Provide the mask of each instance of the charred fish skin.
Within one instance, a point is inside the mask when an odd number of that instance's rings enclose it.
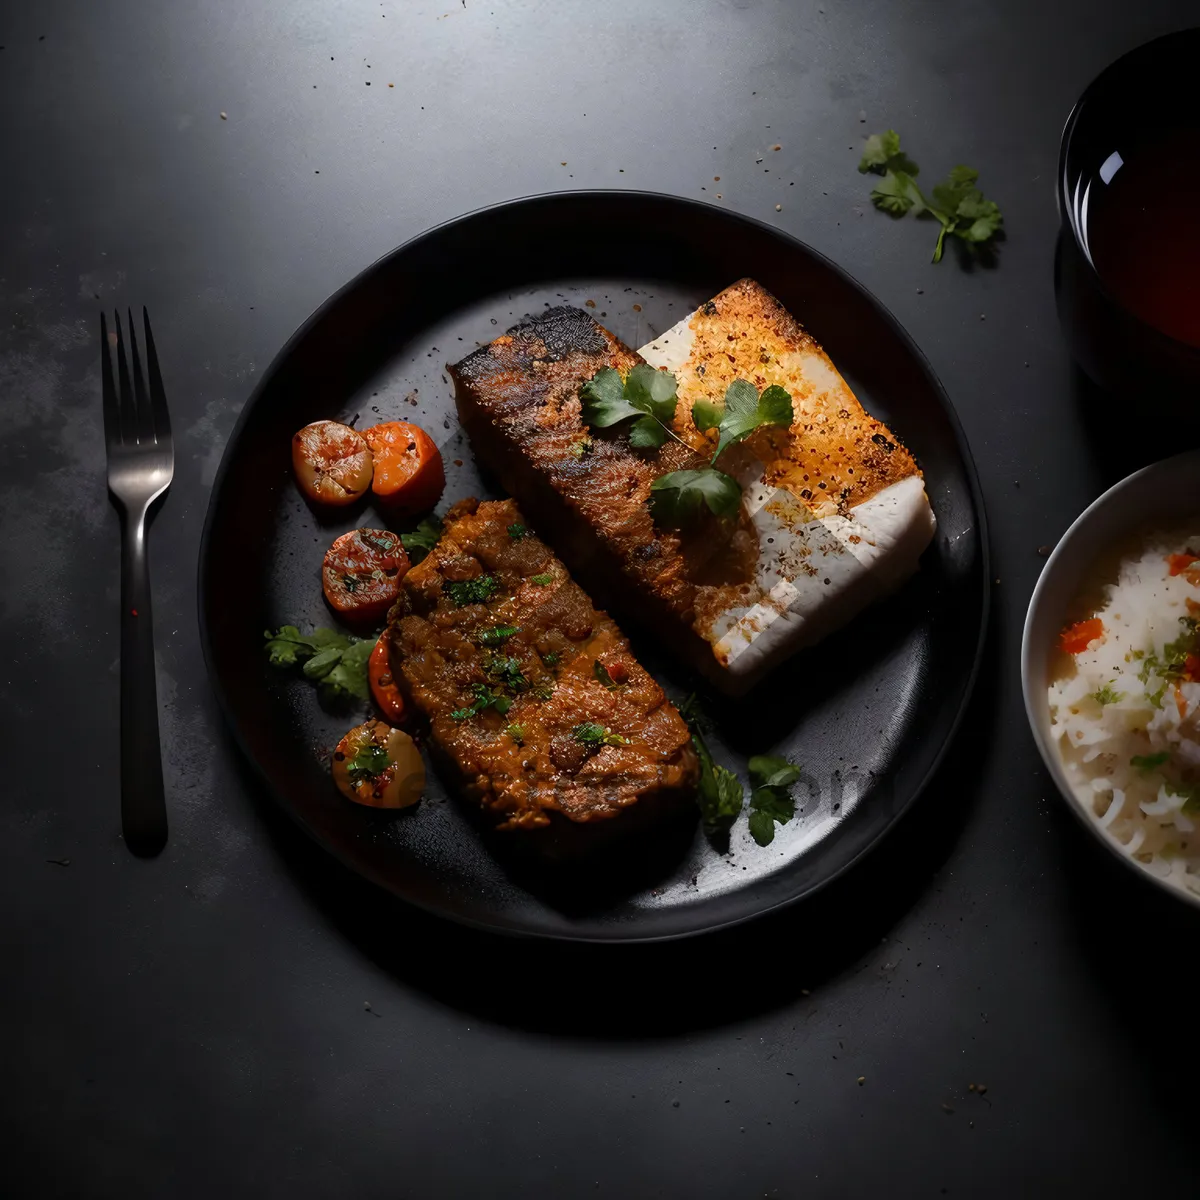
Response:
[[[407,573],[386,634],[393,675],[406,701],[428,730],[435,760],[454,785],[499,832],[526,842],[549,858],[574,856],[689,810],[700,770],[686,725],[659,685],[638,662],[617,625],[595,607],[547,546],[531,531],[514,500],[481,503],[472,499],[455,504],[446,518],[443,536],[427,557]]]

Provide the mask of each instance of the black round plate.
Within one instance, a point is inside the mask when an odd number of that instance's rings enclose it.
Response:
[[[330,299],[286,345],[251,397],[226,450],[208,513],[199,572],[201,631],[211,678],[237,739],[281,804],[322,844],[360,874],[430,912],[499,932],[594,941],[651,940],[692,934],[748,919],[808,895],[847,868],[885,833],[917,796],[942,755],[972,687],[986,626],[988,579],[984,513],[974,467],[952,408],[926,361],[891,315],[846,273],[805,245],[763,224],[700,203],[635,192],[576,192],[531,198],[472,213],[426,233],[380,260]],[[741,702],[706,697],[714,755],[743,774],[751,753],[783,753],[804,766],[795,818],[761,849],[738,822],[727,851],[711,845],[697,826],[593,872],[546,873],[509,860],[431,774],[426,798],[414,809],[386,815],[343,802],[328,777],[328,751],[359,715],[326,713],[308,683],[267,665],[262,630],[287,622],[305,627],[333,623],[321,597],[318,566],[334,535],[381,520],[369,507],[319,518],[302,502],[289,471],[291,433],[317,418],[416,420],[441,444],[447,471],[446,501],[497,494],[479,474],[455,419],[451,387],[443,368],[529,312],[564,303],[583,305],[627,344],[637,348],[742,275],[760,280],[819,339],[868,409],[888,423],[918,457],[939,530],[916,576],[900,593],[815,649],[791,660]],[[675,698],[692,689],[693,680],[630,630],[636,652]]]

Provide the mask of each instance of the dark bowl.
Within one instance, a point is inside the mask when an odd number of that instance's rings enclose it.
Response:
[[[1075,358],[1093,380],[1111,391],[1148,393],[1195,409],[1194,393],[1200,385],[1200,350],[1159,331],[1125,309],[1105,286],[1094,265],[1089,240],[1088,216],[1112,178],[1113,154],[1128,162],[1137,151],[1174,130],[1200,130],[1200,97],[1193,79],[1200,59],[1200,28],[1169,34],[1132,50],[1105,69],[1087,88],[1068,117],[1061,141],[1057,193],[1062,226],[1055,261],[1055,287],[1060,319]]]

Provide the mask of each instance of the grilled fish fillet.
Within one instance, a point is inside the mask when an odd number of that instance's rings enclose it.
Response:
[[[470,498],[451,508],[437,546],[405,575],[387,632],[391,670],[407,704],[428,723],[434,752],[455,783],[503,831],[524,833],[552,857],[609,840],[605,835],[643,827],[687,806],[698,778],[698,764],[685,723],[657,683],[635,659],[617,625],[593,605],[548,547],[527,529],[515,501],[481,503]]]
[[[763,288],[743,279],[636,354],[581,310],[563,307],[528,319],[452,367],[458,411],[475,450],[561,553],[583,584],[608,607],[630,614],[725,690],[738,695],[793,651],[820,638],[911,574],[935,527],[919,470],[887,428],[867,415],[818,345]],[[665,472],[702,465],[711,455],[717,434],[698,432],[690,419],[691,404],[702,396],[719,400],[734,377],[748,378],[759,388],[778,382],[792,394],[796,421],[791,430],[761,430],[724,454],[721,465],[743,483],[743,505],[736,529],[716,538],[711,527],[680,531],[658,527],[649,511],[650,484]],[[641,359],[676,371],[680,387],[675,429],[684,444],[670,440],[655,452],[630,447],[625,426],[589,431],[582,421],[578,389],[604,365],[626,372]]]
[[[638,352],[646,361],[677,375],[676,431],[694,444],[706,437],[714,447],[718,433],[701,434],[691,421],[692,406],[699,398],[721,403],[727,386],[735,377],[750,380],[759,390],[776,383],[792,395],[794,418],[792,428],[756,431],[731,467],[743,488],[743,513],[752,522],[759,550],[751,582],[739,588],[711,589],[698,597],[694,625],[738,686],[752,682],[788,654],[825,636],[912,575],[936,525],[917,464],[885,425],[868,415],[818,343],[764,287],[745,278],[726,289]]]

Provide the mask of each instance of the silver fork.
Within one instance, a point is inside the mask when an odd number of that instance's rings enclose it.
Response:
[[[133,853],[147,856],[159,853],[166,841],[167,831],[158,719],[147,541],[147,520],[152,503],[166,491],[173,477],[173,447],[167,403],[148,315],[143,308],[148,384],[143,379],[132,312],[128,310],[132,373],[128,364],[119,314],[114,313],[115,331],[110,335],[105,316],[101,313],[103,401],[108,487],[122,512],[121,657],[120,700],[121,801],[122,826],[126,844]],[[114,382],[111,352],[115,347],[119,390]]]

